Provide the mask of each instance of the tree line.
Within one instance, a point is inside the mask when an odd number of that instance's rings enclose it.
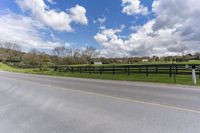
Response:
[[[98,57],[99,53],[94,47],[91,47],[87,46],[87,47],[82,49],[74,48],[69,47],[61,46],[56,47],[49,52],[49,54],[48,54],[44,52],[40,52],[40,51],[36,49],[32,49],[28,52],[22,52],[20,47],[18,44],[11,42],[5,42],[1,41],[0,44],[0,61],[5,62],[18,62],[21,66],[25,65],[30,66],[43,66],[62,65],[82,64],[90,64],[92,59]]]
[[[42,52],[36,49],[31,49],[30,51],[26,52],[22,52],[20,46],[16,43],[10,42],[0,41],[0,61],[5,62],[11,62],[16,64],[20,66],[47,67],[55,65],[65,65],[86,64],[90,64],[96,61],[97,62],[101,62],[104,64],[111,64],[115,63],[122,64],[130,64],[138,62],[143,62],[141,61],[145,60],[149,62],[158,62],[162,61],[164,62],[168,62],[172,60],[180,61],[187,61],[191,59],[198,60],[200,60],[200,53],[181,55],[183,56],[171,56],[161,57],[155,56],[151,57],[145,56],[147,57],[134,57],[112,58],[105,58],[98,56],[100,55],[98,51],[93,47],[87,47],[82,49],[69,47],[61,46],[56,47],[49,52],[48,54],[44,52]]]

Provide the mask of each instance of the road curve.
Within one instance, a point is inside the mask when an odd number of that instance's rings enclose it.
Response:
[[[0,71],[0,132],[3,133],[135,133],[200,133],[200,88],[196,87],[159,84],[130,82],[122,81],[108,81],[87,79],[71,78],[55,77],[26,74],[22,74]]]

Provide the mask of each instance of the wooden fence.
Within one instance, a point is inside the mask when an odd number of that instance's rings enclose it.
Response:
[[[193,66],[197,67],[196,68],[196,74],[200,76],[200,64],[193,64],[189,65],[179,64],[162,64],[158,65],[118,65],[100,66],[77,66],[79,67],[71,66],[54,66],[54,71],[59,71],[77,73],[82,73],[97,74],[101,74],[99,75],[106,74],[113,74],[111,75],[124,74],[130,75],[137,74],[144,74],[147,76],[149,76],[149,74],[167,74],[171,77],[173,75],[191,75],[192,67]]]

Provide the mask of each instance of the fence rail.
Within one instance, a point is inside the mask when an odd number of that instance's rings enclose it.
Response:
[[[191,70],[193,65],[194,66],[196,67],[196,74],[200,76],[200,64],[195,64],[187,65],[187,67],[183,64],[162,64],[158,65],[124,65],[118,66],[120,65],[102,66],[75,66],[54,66],[54,71],[60,71],[76,73],[86,73],[93,74],[91,73],[100,74],[110,74],[114,75],[119,74],[125,74],[129,75],[138,74],[144,74],[147,76],[149,76],[149,74],[168,74],[170,77],[175,74],[176,75],[191,75]]]
[[[151,74],[165,74],[170,76],[171,77],[174,75],[191,75],[192,70],[191,70],[194,65],[195,67],[197,76],[198,74],[200,79],[200,64],[188,64],[190,65],[182,64],[157,64],[155,65],[104,65],[94,66],[90,65],[86,66],[68,66],[64,65],[60,66],[49,66],[48,68],[52,69],[55,71],[65,72],[78,73],[98,74],[102,75],[103,74],[113,74],[111,75],[125,74],[129,76],[135,74],[144,74],[147,76],[149,76]],[[26,69],[40,68],[43,66],[21,66],[14,64],[7,64],[10,65],[15,68]]]

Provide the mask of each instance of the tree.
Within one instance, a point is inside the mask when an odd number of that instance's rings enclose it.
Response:
[[[19,58],[21,52],[20,47],[19,45],[13,42],[0,41],[0,48],[6,52],[4,53],[2,58],[4,58],[4,60],[17,60],[17,58]]]
[[[98,53],[94,47],[88,47],[88,46],[82,51],[82,55],[84,59],[85,59],[87,63],[91,63],[90,62],[92,58],[96,58],[99,54],[99,51]]]
[[[68,57],[72,55],[72,50],[73,49],[62,46],[58,46],[60,47],[55,47],[52,51],[52,52],[57,58],[57,65],[61,63],[62,65],[63,63],[64,62],[59,62],[59,59],[62,61],[64,57]]]
[[[189,48],[185,46],[181,46],[180,50],[181,50],[182,57],[184,57],[185,54],[188,49]]]
[[[26,66],[33,66],[31,67],[35,66],[39,66],[40,64],[40,60],[39,56],[38,56],[34,54],[29,52],[29,53],[24,54],[22,57],[23,63],[22,64]]]
[[[59,57],[62,57],[69,56],[72,52],[71,48],[69,48],[62,46],[58,46],[60,47],[56,47],[52,50],[53,54]]]
[[[34,48],[30,50],[29,53],[36,55],[40,55],[41,54],[39,50],[38,52],[38,50]]]
[[[75,59],[77,59],[81,57],[81,53],[80,49],[74,48],[72,52],[72,57]]]

